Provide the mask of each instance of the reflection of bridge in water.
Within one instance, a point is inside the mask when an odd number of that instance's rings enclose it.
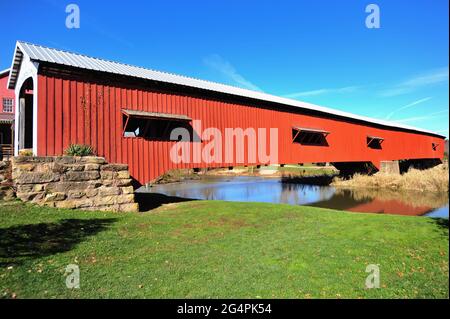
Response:
[[[431,212],[437,208],[444,206],[448,203],[448,198],[445,193],[441,194],[431,193],[403,192],[384,190],[383,191],[372,189],[360,189],[346,190],[338,189],[331,198],[323,201],[319,201],[309,206],[357,212],[378,213],[417,216],[421,216]]]
[[[279,203],[286,203],[298,205],[305,205],[305,199],[310,197],[312,192],[317,194],[314,199],[314,201],[325,201],[329,200],[334,193],[334,189],[330,187],[325,187],[313,185],[297,184],[293,184],[281,183],[281,190]]]
[[[289,183],[281,183],[279,179],[268,179],[253,177],[226,177],[192,181],[180,183],[163,185],[156,185],[147,191],[182,200],[187,199],[219,200],[253,202],[284,203],[294,205],[303,205],[355,212],[379,213],[422,216],[449,203],[447,194],[404,192],[386,190],[366,189],[343,190],[327,186],[319,186]]]

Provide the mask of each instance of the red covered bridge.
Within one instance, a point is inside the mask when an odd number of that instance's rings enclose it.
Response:
[[[370,164],[379,169],[381,161],[400,160],[439,160],[443,158],[445,137],[436,133],[398,124],[355,115],[310,104],[267,94],[196,79],[151,70],[17,41],[7,87],[15,90],[16,100],[15,141],[16,155],[20,149],[32,149],[35,155],[61,155],[70,144],[88,144],[95,148],[97,154],[105,157],[110,163],[128,163],[134,179],[143,184],[151,181],[168,170],[183,168],[220,167],[268,164],[244,154],[243,162],[237,160],[238,152],[231,159],[211,162],[174,162],[170,156],[171,149],[178,142],[169,138],[171,130],[176,127],[184,127],[194,135],[199,134],[193,126],[193,122],[200,120],[203,128],[214,127],[224,134],[227,128],[264,129],[276,128],[278,146],[277,161],[281,164],[313,162],[330,162],[342,169],[350,167],[354,169]],[[194,137],[187,144],[191,151],[196,145],[205,146],[210,142],[202,136],[198,139]],[[220,149],[225,152],[225,145],[219,144]],[[269,142],[264,142],[269,150]]]

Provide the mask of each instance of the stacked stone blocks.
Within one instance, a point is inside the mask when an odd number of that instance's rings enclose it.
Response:
[[[21,156],[12,158],[12,177],[17,191],[16,196],[23,201],[60,208],[73,208],[89,210],[122,211],[137,211],[139,206],[135,202],[134,193],[127,165],[121,164],[107,164],[104,158],[91,156],[81,157],[70,156],[50,157],[36,157]]]
[[[11,177],[11,165],[9,161],[0,161],[0,200],[9,200],[14,199],[14,192],[13,183]]]

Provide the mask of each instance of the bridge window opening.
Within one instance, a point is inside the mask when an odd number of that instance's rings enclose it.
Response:
[[[298,143],[302,145],[315,146],[328,146],[327,137],[330,133],[326,131],[319,129],[304,128],[298,127],[292,127],[292,137],[293,143]]]
[[[18,124],[18,150],[28,149],[29,150],[33,148],[33,142],[35,138],[34,133],[33,120],[35,115],[33,108],[33,89],[34,83],[32,78],[30,77],[23,83],[21,87],[19,93],[19,103],[17,112],[19,121]]]
[[[367,145],[369,148],[376,149],[382,149],[382,144],[384,140],[384,138],[373,136],[367,136]]]
[[[123,116],[123,137],[142,138],[150,140],[170,141],[170,135],[173,130],[180,127],[187,129],[190,135],[192,141],[193,135],[193,130],[190,124],[191,119],[184,115],[137,111],[131,110],[122,110]]]
[[[432,148],[435,152],[438,148],[439,144],[435,143],[432,143]]]

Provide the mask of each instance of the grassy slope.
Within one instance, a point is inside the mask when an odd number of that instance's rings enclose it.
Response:
[[[303,298],[327,297],[332,298],[433,297],[448,297],[448,225],[428,218],[346,213],[322,209],[272,204],[195,201],[168,205],[146,214],[123,214],[59,210],[35,207],[18,203],[0,205],[0,295],[9,299],[14,292],[18,298],[35,297],[147,297],[160,298],[183,297]],[[71,291],[65,287],[64,269],[70,263],[79,263],[81,272],[81,289]],[[364,289],[366,264],[380,264],[382,289]]]

